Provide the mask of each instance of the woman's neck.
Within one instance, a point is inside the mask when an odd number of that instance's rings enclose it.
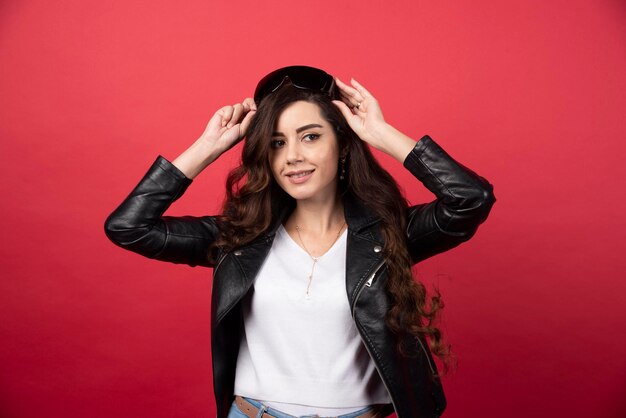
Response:
[[[295,209],[285,224],[285,227],[289,230],[297,226],[302,229],[323,236],[329,233],[335,233],[340,225],[344,223],[344,210],[342,200],[337,198],[330,202],[298,201]]]

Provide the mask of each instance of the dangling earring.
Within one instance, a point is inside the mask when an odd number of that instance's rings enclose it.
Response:
[[[341,171],[339,179],[342,180],[346,179],[345,178],[345,165],[346,157],[342,157],[340,160],[341,164]]]

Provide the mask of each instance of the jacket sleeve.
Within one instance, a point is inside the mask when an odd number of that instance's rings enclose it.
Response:
[[[217,237],[219,233],[214,217],[208,216],[201,217],[185,216],[179,217],[163,216],[164,212],[183,194],[192,181],[185,176],[181,171],[162,156],[158,157],[138,184],[127,197],[108,217],[105,222],[105,233],[114,244],[149,258],[194,266],[199,265],[211,267],[208,257],[209,246]]]
[[[485,179],[456,161],[441,148],[436,142],[426,135],[420,139],[404,161],[404,166],[432,192],[438,197],[432,202],[410,207],[407,220],[407,235],[409,251],[414,264],[427,258],[455,247],[472,237],[481,223],[485,221],[496,199],[493,193],[493,186]]]

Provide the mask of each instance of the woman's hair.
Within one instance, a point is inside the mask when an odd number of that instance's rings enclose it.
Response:
[[[314,91],[300,88],[287,84],[262,100],[247,132],[240,165],[229,173],[226,184],[226,197],[220,222],[221,236],[212,248],[214,252],[219,247],[228,251],[251,242],[260,237],[270,226],[276,215],[281,209],[295,207],[295,200],[280,187],[273,177],[269,161],[270,143],[278,118],[284,109],[295,101],[305,101],[318,105],[325,120],[331,124],[338,140],[340,150],[347,153],[345,164],[345,180],[338,181],[338,193],[342,196],[348,193],[364,202],[381,220],[381,227],[385,242],[384,253],[388,275],[386,289],[391,299],[391,307],[386,317],[386,323],[398,338],[397,350],[407,357],[416,346],[414,337],[426,338],[434,354],[444,361],[444,371],[452,360],[449,345],[443,343],[440,331],[434,324],[443,305],[438,290],[428,301],[424,284],[413,279],[405,235],[408,204],[391,175],[377,162],[367,145],[352,130],[339,110],[328,97]]]

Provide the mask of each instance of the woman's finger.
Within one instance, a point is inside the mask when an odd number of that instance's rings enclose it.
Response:
[[[340,95],[343,101],[350,107],[354,109],[362,112],[361,106],[367,99],[358,91],[354,88],[346,85],[342,83],[344,87],[340,91]]]
[[[357,101],[358,98],[356,97],[358,94],[358,92],[350,93],[342,91],[340,91],[340,95],[345,99]]]
[[[363,112],[366,106],[366,103],[358,100],[354,98],[347,96],[343,95],[342,94],[341,99],[344,103],[348,105],[349,108],[356,112],[359,111],[359,112]]]
[[[359,93],[357,92],[351,93],[344,91],[339,91],[341,99],[342,99],[346,104],[351,105],[353,101],[355,103],[359,101],[357,97],[354,96]]]
[[[248,128],[256,112],[257,111],[252,109],[246,114],[241,123],[240,128],[241,137],[245,136]]]
[[[340,92],[344,97],[352,99],[357,102],[363,100],[363,98],[358,91],[354,88],[344,83],[340,80],[336,78],[336,82],[340,89]]]
[[[233,126],[238,123],[244,111],[243,105],[239,103],[238,103],[234,105],[233,106],[233,111],[232,116],[230,120],[227,125],[228,129],[229,128]]]
[[[231,106],[226,106],[219,110],[219,112],[222,117],[222,121],[221,123],[222,127],[226,126],[230,121],[232,117],[234,110],[235,109]]]
[[[255,103],[253,98],[247,97],[249,98],[244,99],[243,103],[247,105],[248,105],[249,109],[252,110],[256,111],[257,110],[256,103]]]
[[[352,77],[351,82],[351,83],[357,90],[362,96],[364,99],[369,98],[374,98],[372,94],[359,83],[353,78]]]
[[[348,123],[352,128],[355,132],[358,125],[359,116],[355,115],[349,107],[343,102],[339,100],[333,100],[332,102],[336,105]]]

